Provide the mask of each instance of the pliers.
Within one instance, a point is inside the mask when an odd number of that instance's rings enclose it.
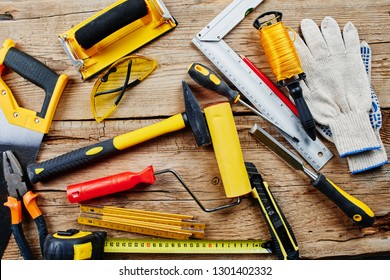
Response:
[[[22,200],[27,210],[35,222],[37,227],[41,251],[43,248],[43,243],[48,233],[45,220],[36,202],[38,195],[29,190],[27,183],[23,174],[23,170],[19,162],[12,151],[5,151],[3,154],[3,167],[4,177],[6,181],[9,196],[8,197],[8,201],[3,204],[11,210],[11,228],[16,242],[19,248],[21,254],[24,259],[33,259],[32,251],[25,237],[22,226]]]

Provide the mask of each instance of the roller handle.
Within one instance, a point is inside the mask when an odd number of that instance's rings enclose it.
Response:
[[[276,201],[266,182],[265,183],[253,163],[246,162],[245,163],[252,186],[252,194],[259,204],[263,217],[264,217],[271,235],[274,248],[279,260],[293,260],[299,258],[299,250],[297,242],[293,232],[288,222]]]
[[[312,185],[325,195],[337,205],[356,225],[363,227],[369,227],[373,225],[375,221],[374,213],[368,206],[359,200],[344,191],[324,176],[323,174],[319,173],[317,179],[312,182]]]
[[[118,5],[105,11],[100,15],[87,23],[75,32],[75,38],[82,48],[86,49],[90,48],[108,36],[134,21],[139,19],[148,14],[148,10],[145,1],[141,0],[133,0],[129,1],[125,1]]]
[[[72,203],[79,203],[91,199],[103,196],[120,192],[131,189],[141,183],[148,184],[153,184],[156,179],[154,175],[153,167],[150,166],[140,172],[126,172],[89,181],[71,185],[67,186],[67,194],[68,200]]]
[[[41,110],[37,115],[44,119],[47,111],[59,77],[55,72],[39,61],[27,54],[11,46],[5,56],[3,64],[5,65],[24,78],[41,88],[45,91],[45,96],[43,104]]]
[[[200,85],[217,93],[228,98],[230,103],[236,103],[240,97],[239,93],[235,90],[231,89],[229,85],[218,77],[215,72],[214,72],[209,68],[199,63],[193,63],[188,69],[188,73],[194,81]]]

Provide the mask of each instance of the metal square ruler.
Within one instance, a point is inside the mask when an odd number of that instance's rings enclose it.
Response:
[[[235,0],[230,4],[197,34],[192,41],[203,53],[224,75],[252,104],[252,105],[278,125],[293,133],[300,141],[296,142],[281,132],[286,139],[317,172],[334,156],[328,149],[318,138],[314,141],[309,138],[303,128],[298,118],[283,102],[243,60],[222,38],[233,29],[248,14],[262,2],[262,0]]]

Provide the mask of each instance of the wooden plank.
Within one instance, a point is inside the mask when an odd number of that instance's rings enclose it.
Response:
[[[163,0],[180,25],[176,29],[136,52],[156,59],[160,66],[150,77],[128,93],[110,120],[100,124],[93,120],[89,107],[89,95],[95,80],[81,82],[57,40],[59,34],[113,2],[108,0],[86,1],[43,0],[39,1],[0,1],[0,42],[11,36],[20,49],[38,58],[59,73],[67,73],[71,79],[60,101],[53,124],[41,147],[37,161],[43,161],[62,154],[157,122],[184,110],[180,81],[188,81],[202,108],[225,99],[203,89],[190,79],[186,72],[189,63],[196,62],[212,65],[191,43],[192,37],[231,2],[226,0],[200,1],[184,1]],[[248,131],[256,121],[286,146],[290,147],[274,128],[239,105],[233,105],[236,123],[245,160],[253,162],[269,185],[295,233],[303,259],[336,258],[348,258],[374,254],[390,254],[390,231],[385,219],[390,212],[389,165],[360,175],[349,175],[347,160],[339,158],[333,144],[324,142],[336,155],[321,171],[344,189],[369,205],[383,223],[372,228],[360,229],[352,224],[336,206],[310,185],[309,179],[300,172],[291,169],[268,149],[249,135]],[[77,223],[78,206],[70,204],[66,197],[66,187],[72,184],[128,171],[140,171],[151,164],[157,170],[172,168],[179,173],[205,206],[212,207],[228,203],[212,147],[197,148],[191,131],[183,130],[149,141],[88,166],[45,182],[36,184],[33,189],[40,194],[38,202],[46,218],[49,232],[71,228],[86,230],[97,230]],[[285,23],[297,31],[301,18],[311,18],[319,23],[325,15],[333,16],[342,25],[351,20],[357,27],[361,38],[370,44],[373,52],[372,83],[381,104],[383,115],[383,127],[380,132],[388,155],[390,148],[390,80],[389,63],[390,31],[389,18],[390,4],[386,1],[362,1],[356,3],[337,0],[329,2],[296,0],[298,1],[265,1],[226,37],[226,41],[238,52],[246,55],[271,78],[272,76],[259,44],[258,35],[252,26],[253,20],[261,13],[271,10],[283,11]],[[141,185],[129,191],[93,200],[97,204],[194,215],[206,225],[206,239],[268,239],[270,235],[256,203],[247,194],[239,206],[212,214],[203,212],[173,176],[165,174],[157,177],[157,182],[150,186]],[[38,111],[44,93],[11,72],[5,78],[21,105]],[[106,257],[112,259],[177,259],[178,255],[150,255],[112,254]],[[34,222],[26,219],[25,232],[33,248],[34,256],[40,257]],[[212,259],[275,259],[276,255],[213,255]],[[12,238],[2,259],[22,259]],[[141,238],[145,236],[108,230],[109,237]],[[179,259],[210,259],[210,256],[181,255]]]

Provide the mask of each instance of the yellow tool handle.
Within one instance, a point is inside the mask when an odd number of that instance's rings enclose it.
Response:
[[[375,216],[373,211],[364,203],[343,190],[338,186],[325,177],[323,174],[319,173],[317,179],[312,182],[312,185],[315,187],[325,195],[339,207],[353,222],[359,226],[364,227],[368,227],[373,225],[375,221]]]
[[[68,76],[64,74],[58,75],[44,64],[25,53],[15,48],[14,42],[9,38],[4,43],[0,51],[0,107],[9,123],[36,131],[45,134],[49,131],[50,125],[60,98],[68,80]],[[5,65],[24,78],[41,88],[45,91],[45,97],[42,106],[41,111],[37,112],[22,108],[18,104],[11,91],[1,77]]]
[[[161,135],[179,130],[186,127],[182,114],[177,114],[167,119],[149,126],[138,129],[102,142],[78,149],[46,161],[41,163],[33,164],[29,165],[27,169],[28,177],[32,183],[36,183],[62,173],[75,169],[95,160],[100,159],[105,156],[109,155],[121,150],[128,148]]]
[[[204,111],[211,137],[218,165],[225,191],[227,197],[229,198],[242,196],[251,192],[251,185],[249,181],[239,140],[231,108],[229,103],[226,102],[205,108]]]
[[[274,249],[279,259],[286,260],[293,260],[299,258],[299,250],[297,242],[292,229],[272,193],[267,183],[262,178],[255,165],[250,162],[245,162],[252,187],[252,194],[259,204],[261,212],[266,222],[270,232]]]
[[[113,144],[116,150],[122,150],[146,141],[168,133],[183,129],[186,127],[182,114],[177,114],[165,120],[127,133],[116,137],[113,140]]]

